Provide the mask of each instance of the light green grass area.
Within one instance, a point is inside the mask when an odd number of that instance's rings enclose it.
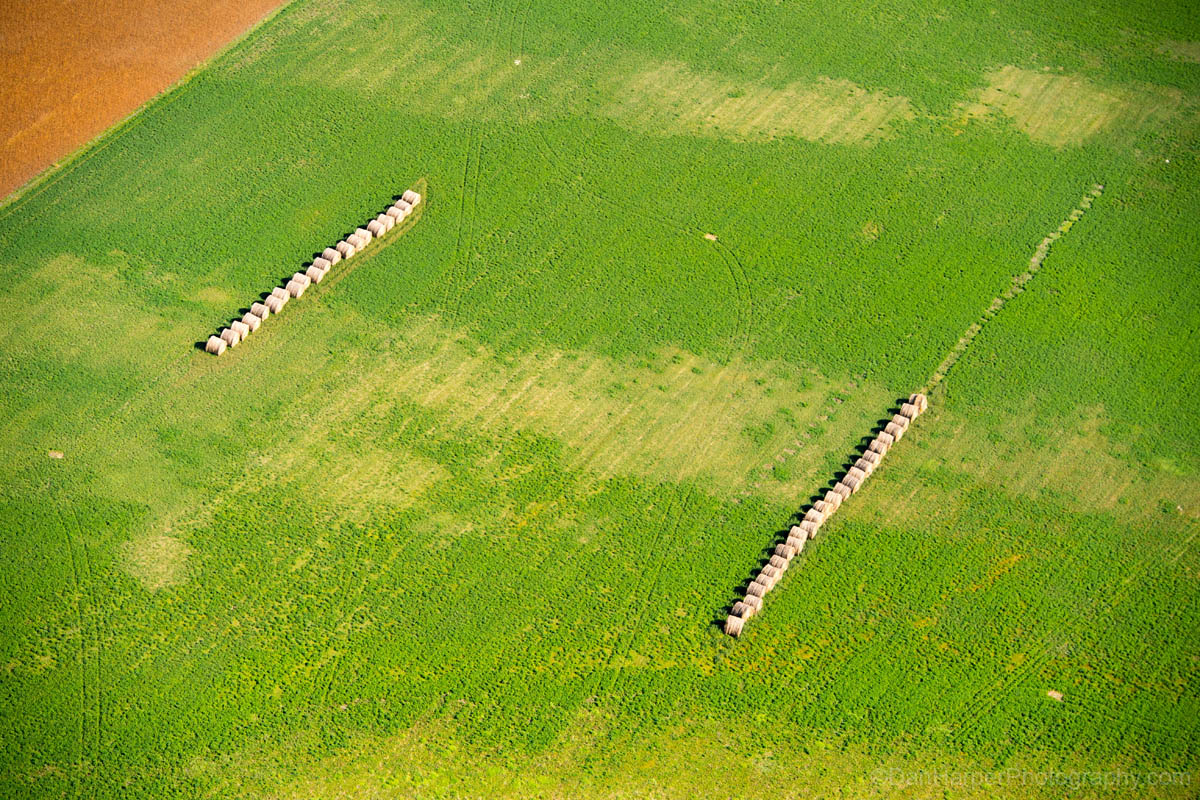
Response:
[[[1199,72],[1195,13],[1185,4],[773,4],[364,3],[360,0],[297,0],[183,85],[0,208],[0,465],[0,733],[0,794],[6,797],[1063,797],[1191,797],[1200,785],[1200,489]],[[1036,276],[983,327],[932,397],[932,407],[791,568],[739,640],[719,629],[730,604],[792,521],[903,396],[921,386],[1094,183],[1106,190],[1055,245]],[[196,346],[233,315],[418,180],[428,188],[421,218],[402,235],[309,290],[240,346],[215,359]],[[959,776],[1005,771],[1194,772],[1184,784],[921,783],[920,771]]]

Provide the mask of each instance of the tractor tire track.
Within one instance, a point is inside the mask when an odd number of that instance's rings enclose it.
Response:
[[[95,708],[95,716],[93,750],[93,760],[98,762],[103,746],[104,718],[104,706],[103,655],[105,643],[109,637],[102,635],[108,632],[103,627],[103,616],[95,591],[95,576],[87,543],[83,539],[83,527],[76,508],[73,504],[71,510],[83,558],[84,573],[82,584],[88,600],[91,633],[95,650],[93,660],[93,693]]]
[[[1078,626],[1097,634],[1102,633],[1111,626],[1111,622],[1101,622],[1102,618],[1111,620],[1118,607],[1130,597],[1132,586],[1142,582],[1149,573],[1151,560],[1165,556],[1168,563],[1176,563],[1187,551],[1200,532],[1198,528],[1176,545],[1167,544],[1146,554],[1131,567],[1122,572],[1123,578],[1095,593],[1093,602],[1076,612],[1073,616]],[[1040,671],[1053,657],[1053,648],[1060,643],[1055,632],[1049,631],[1041,637],[1033,651],[1033,655],[1015,670],[980,689],[964,710],[951,724],[957,727],[951,741],[959,744],[966,732],[966,723],[970,719],[988,714],[1012,691],[1027,683],[1036,670]]]
[[[646,619],[646,615],[653,604],[645,601],[646,597],[653,597],[669,555],[663,551],[663,540],[676,541],[683,514],[676,511],[690,503],[693,490],[689,488],[683,498],[673,492],[663,512],[663,522],[670,520],[670,524],[661,524],[649,550],[649,554],[658,554],[648,581],[644,570],[631,595],[631,601],[622,615],[623,620],[633,617],[633,622],[622,626],[610,654],[599,669],[599,691],[607,695],[620,685],[622,674],[620,668],[614,668],[614,662],[625,658],[631,650]],[[643,587],[649,583],[649,595]],[[632,615],[630,609],[639,609]],[[670,528],[670,534],[665,533]]]
[[[482,171],[483,141],[481,114],[472,114],[465,151],[463,173],[463,185],[456,225],[456,240],[450,267],[439,304],[452,322],[456,320],[460,309],[461,293],[456,297],[453,293],[455,284],[465,278],[469,272],[472,247],[475,240],[479,206],[479,189]],[[488,3],[483,19],[487,48],[484,64],[491,64],[495,62],[496,40],[499,34],[501,17],[494,2]],[[475,75],[475,93],[478,98],[486,96],[483,90],[484,72],[478,70]]]
[[[591,186],[580,186],[578,181],[568,180],[561,158],[542,130],[535,127],[543,152],[558,173],[563,185],[612,207],[624,207],[668,230],[688,237],[704,235],[704,231],[696,224],[681,220],[663,212],[661,208],[644,203],[640,198],[614,198]],[[729,273],[735,301],[736,318],[726,358],[730,359],[743,354],[749,343],[749,326],[753,316],[753,294],[748,274],[736,250],[718,239],[715,243],[724,266]]]
[[[76,623],[80,638],[79,652],[80,676],[81,682],[79,700],[79,728],[77,734],[78,762],[82,763],[90,761],[88,727],[90,701],[89,696],[88,654],[89,636],[84,620],[80,600],[83,589],[74,540],[60,504],[51,503],[59,520],[66,543],[66,547],[71,567],[71,597]]]

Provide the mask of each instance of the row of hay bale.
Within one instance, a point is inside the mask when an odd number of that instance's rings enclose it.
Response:
[[[217,335],[210,336],[205,347],[206,351],[215,355],[222,355],[227,348],[234,347],[256,330],[272,314],[278,314],[291,299],[301,297],[313,283],[320,283],[339,262],[350,259],[360,252],[375,238],[381,238],[409,216],[422,199],[420,194],[410,189],[405,191],[399,200],[334,246],[325,248],[304,271],[294,273],[283,287],[277,287],[260,302],[255,302],[244,316],[232,322]]]
[[[842,479],[806,510],[803,519],[790,529],[786,541],[777,545],[767,564],[763,566],[748,588],[743,598],[735,602],[724,626],[725,633],[735,636],[740,636],[747,621],[762,610],[764,598],[776,586],[795,558],[802,552],[807,541],[814,539],[821,528],[851,495],[858,492],[881,463],[885,455],[904,435],[913,421],[929,407],[927,397],[921,393],[914,393],[872,441]]]

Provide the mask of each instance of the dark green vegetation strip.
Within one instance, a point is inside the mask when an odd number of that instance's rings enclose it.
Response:
[[[733,4],[390,3],[301,0],[103,146],[0,217],[1,518],[0,792],[9,797],[605,795],[609,786],[678,797],[728,794],[733,777],[765,793],[896,794],[870,778],[873,765],[1194,770],[1200,741],[1200,678],[1195,667],[1200,361],[1198,73],[1167,44],[1200,41],[1192,9],[1174,3],[957,5]],[[780,592],[771,619],[733,643],[718,627],[723,606],[761,550],[763,535],[857,444],[883,405],[925,380],[1087,185],[1102,181],[1106,191],[1022,294],[975,337],[935,406],[802,568],[810,590]],[[419,173],[438,189],[420,225],[234,355],[218,360],[178,348],[270,281]]]

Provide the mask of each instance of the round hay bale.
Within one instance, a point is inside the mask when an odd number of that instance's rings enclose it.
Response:
[[[864,458],[859,458],[855,463],[853,469],[861,470],[865,476],[870,476],[873,472],[876,465]]]
[[[342,254],[337,249],[330,247],[326,247],[322,252],[320,257],[326,259],[331,265],[335,265],[342,259]]]
[[[373,236],[370,230],[363,227],[358,227],[354,232],[359,238],[365,242],[370,242]]]
[[[846,485],[844,481],[839,481],[831,491],[841,496],[843,501],[849,498],[852,493],[852,488]]]
[[[759,575],[769,578],[771,581],[776,582],[782,577],[782,570],[776,567],[769,565],[765,565],[760,571]]]
[[[346,240],[337,242],[336,250],[343,258],[348,259],[352,257],[356,252],[356,248]]]
[[[769,561],[769,565],[778,569],[782,572],[784,572],[788,569],[789,565],[788,559],[778,555],[772,555]]]
[[[778,576],[772,573],[764,574],[761,570],[755,579],[757,584],[764,586],[765,590],[769,591],[774,588],[778,581]]]
[[[334,262],[326,258],[319,256],[313,260],[312,266],[322,271],[327,271],[332,267]]]
[[[805,534],[802,528],[797,525],[791,527],[789,531],[789,536],[804,536]]]
[[[346,240],[348,244],[349,244],[353,247],[356,254],[362,250],[365,246],[366,242],[363,237],[355,233],[348,236]]]
[[[761,611],[763,604],[762,597],[747,595],[743,598],[742,602],[751,607],[756,611]]]
[[[308,276],[300,272],[293,273],[292,279],[300,283],[307,288],[311,285],[312,281]]]
[[[789,560],[796,555],[796,548],[787,543],[777,544],[773,555]]]
[[[287,290],[281,287],[277,287],[272,290],[271,295],[281,300],[284,305],[289,301],[291,296],[287,291]]]
[[[264,300],[264,304],[267,306],[271,313],[277,314],[281,312],[284,305],[284,301],[273,295]]]
[[[320,283],[325,276],[327,271],[319,268],[314,265],[307,268],[305,272],[305,276],[315,283]]]
[[[894,423],[904,431],[907,431],[911,423],[911,419],[903,414],[897,414],[893,416],[892,421]]]
[[[241,319],[242,324],[246,325],[251,333],[257,331],[263,320],[258,316],[248,311]]]
[[[795,552],[795,556],[801,553],[807,540],[806,534],[801,536],[789,536],[785,543],[786,546],[791,547]]]
[[[207,340],[205,349],[209,353],[217,355],[221,355],[228,346],[226,342],[218,336],[212,335]]]
[[[765,586],[757,581],[750,584],[747,589],[747,597],[751,597],[762,598],[770,590]]]
[[[735,602],[731,610],[732,614],[746,620],[750,619],[756,612],[757,609],[742,600]]]
[[[420,203],[422,198],[420,194],[410,189],[402,193],[402,200],[414,207]]]
[[[886,435],[891,437],[894,442],[898,441],[903,437],[904,429],[893,421],[889,421],[884,432],[881,436]]]
[[[823,500],[831,509],[835,510],[840,507],[840,505],[844,499],[841,494],[832,489],[827,491],[823,499]]]
[[[735,616],[731,614],[727,619],[725,623],[724,630],[726,634],[736,637],[740,637],[744,627],[745,619],[739,616]]]
[[[911,403],[907,403],[902,404],[900,414],[911,420],[915,419],[920,415],[920,411],[916,405]]]
[[[230,323],[229,327],[233,330],[238,333],[239,337],[243,340],[247,338],[251,332],[249,326],[239,320]]]
[[[885,431],[878,434],[875,441],[883,442],[889,449],[897,441],[893,435]]]
[[[823,514],[814,507],[809,509],[805,514],[804,520],[817,523],[819,525],[823,523],[825,519],[825,515]]]
[[[833,506],[822,498],[813,503],[812,507],[828,518],[837,508]]]
[[[862,479],[847,475],[842,482],[849,488],[851,492],[857,492],[862,485]]]
[[[855,466],[849,469],[847,475],[848,478],[854,478],[860,482],[860,485],[867,477],[867,473],[859,467]],[[847,480],[847,485],[850,485]]]
[[[803,530],[805,537],[809,539],[815,538],[816,534],[820,527],[820,525],[811,521],[802,521],[799,527]]]
[[[367,229],[373,237],[381,237],[386,231],[382,223],[381,223],[376,220],[371,220],[367,225]]]
[[[404,220],[406,213],[395,206],[391,206],[385,212],[385,214],[393,219],[394,223],[398,224]]]
[[[302,296],[305,291],[306,287],[294,279],[287,281],[286,290],[293,297],[298,298]]]
[[[928,399],[926,395],[922,393],[912,393],[909,398],[909,402],[917,406],[920,413],[925,413],[928,409]]]
[[[882,462],[882,457],[877,451],[868,450],[862,454],[861,460],[869,461],[873,466],[877,466]]]
[[[890,446],[876,437],[868,446],[868,452],[873,453],[881,457],[886,454]]]
[[[413,204],[412,204],[402,199],[394,203],[393,207],[401,211],[407,217],[413,210]]]
[[[383,227],[385,232],[389,231],[396,225],[396,220],[385,213],[381,213],[376,217],[376,221],[380,223]]]
[[[271,309],[265,304],[261,302],[254,302],[250,308],[251,313],[265,320],[271,314]]]
[[[221,332],[219,336],[230,348],[235,347],[241,341],[241,337],[236,332],[229,328],[225,328]]]

